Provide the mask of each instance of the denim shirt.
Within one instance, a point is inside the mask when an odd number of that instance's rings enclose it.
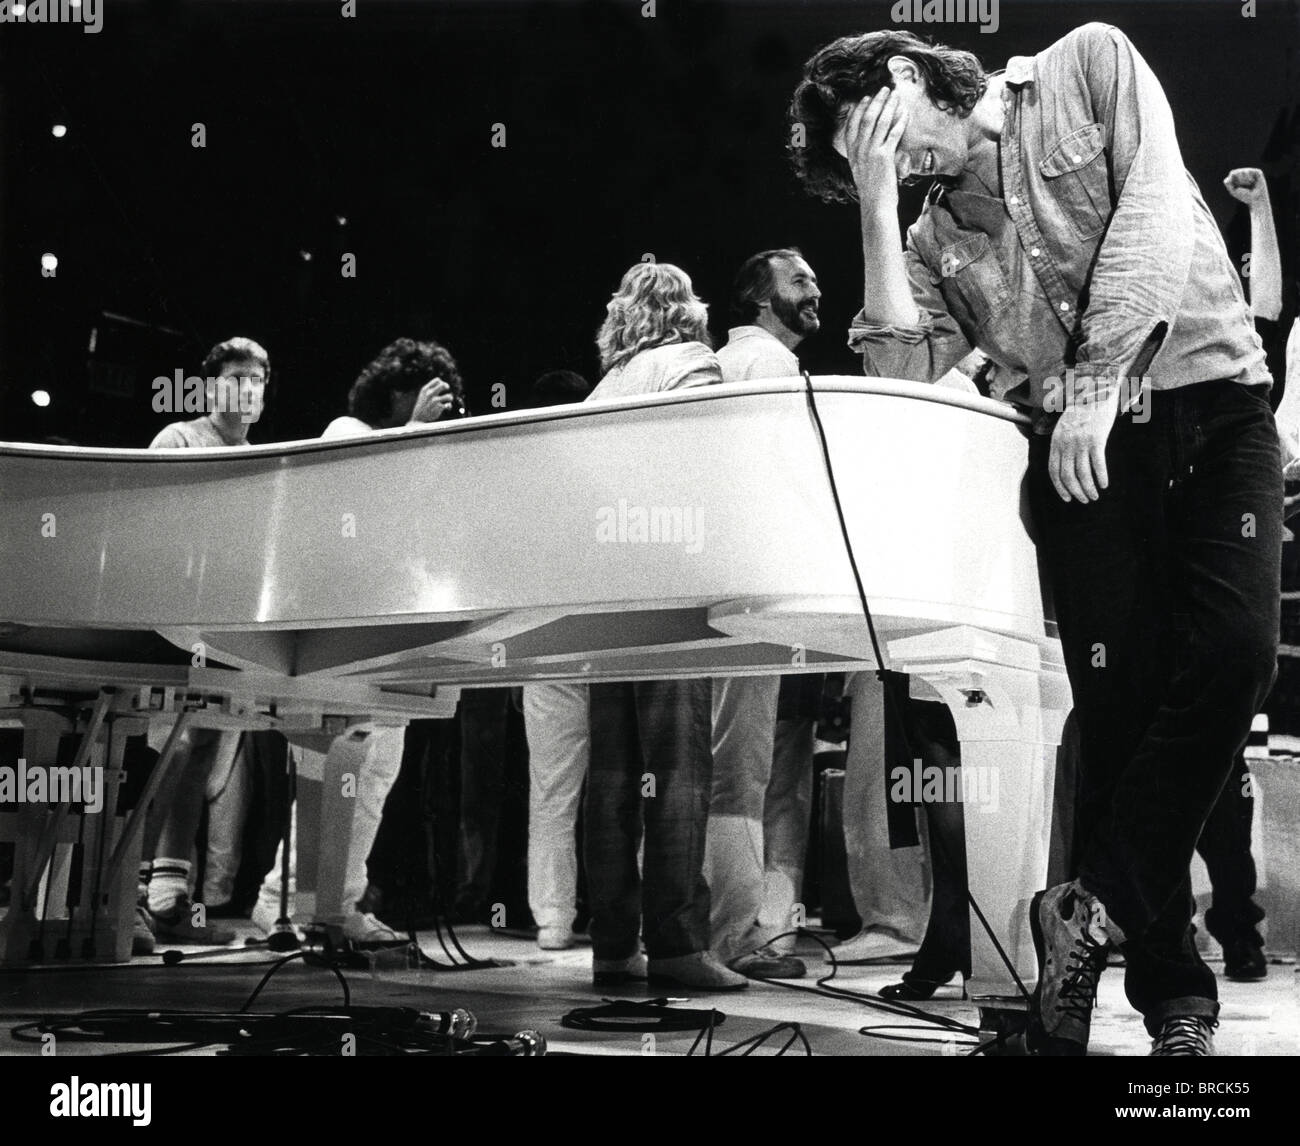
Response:
[[[976,346],[994,361],[990,395],[1041,412],[1046,379],[1060,378],[1066,402],[1078,389],[1073,383],[1142,377],[1157,391],[1214,379],[1269,385],[1271,380],[1240,282],[1212,216],[1181,159],[1169,106],[1156,77],[1125,35],[1111,26],[1094,23],[1076,29],[1037,56],[1011,58],[1006,70],[1005,117],[999,148],[1000,198],[965,172],[954,188],[934,187],[908,235],[904,260],[921,321],[915,326],[873,324],[860,311],[850,327],[849,346],[862,355],[866,374],[933,382]]]

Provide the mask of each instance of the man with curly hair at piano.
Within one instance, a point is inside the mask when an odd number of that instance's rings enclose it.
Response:
[[[993,396],[1017,404],[1033,418],[1027,482],[1040,553],[1050,581],[1082,741],[1074,879],[1036,895],[1029,912],[1040,969],[1031,1017],[1030,1040],[1043,1054],[1084,1055],[1097,985],[1111,948],[1124,951],[1127,998],[1143,1017],[1156,1055],[1208,1056],[1219,1013],[1215,978],[1195,951],[1189,867],[1196,841],[1276,673],[1283,471],[1263,349],[1213,218],[1182,160],[1169,105],[1157,77],[1128,38],[1114,26],[1081,26],[1033,57],[1012,57],[1004,71],[987,74],[976,57],[894,29],[841,38],[811,56],[791,103],[795,168],[806,189],[829,200],[858,201],[865,271],[863,307],[849,333],[868,374],[933,381],[975,346],[995,363]],[[918,178],[936,181],[903,246],[898,231],[899,184]]]
[[[341,795],[333,777],[328,776],[320,812],[322,841],[345,841],[337,863],[321,866],[314,925],[337,931],[343,938],[360,945],[389,943],[399,936],[360,903],[367,890],[367,861],[377,834],[387,796],[397,778],[403,758],[404,729],[379,726],[364,732],[364,765],[359,769],[354,800]],[[400,338],[387,346],[359,373],[348,394],[348,414],[332,420],[321,435],[323,439],[354,437],[384,430],[420,427],[437,421],[451,410],[465,411],[462,382],[457,363],[448,350],[437,342]],[[271,871],[264,878],[252,916],[253,922],[269,934],[280,916],[282,855],[278,853]],[[362,736],[361,730],[353,730],[334,741],[341,750],[350,736]],[[295,879],[291,872],[289,896],[293,896]],[[339,762],[348,759],[340,751]]]
[[[706,991],[746,988],[748,980],[719,963],[709,951],[709,890],[702,871],[711,791],[711,681],[701,678],[590,685],[590,761],[584,807],[584,848],[590,904],[594,986],[604,987],[641,979]],[[587,400],[598,401],[721,383],[721,370],[709,344],[707,307],[694,293],[689,275],[669,263],[644,262],[629,268],[609,303],[597,340],[604,376]],[[643,872],[638,870],[638,845],[645,836]],[[643,777],[649,775],[655,787],[645,793]]]

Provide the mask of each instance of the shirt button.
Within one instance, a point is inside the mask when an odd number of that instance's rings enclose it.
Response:
[[[1075,154],[1071,156],[1073,162],[1081,162],[1081,155]]]
[[[1070,308],[1069,304],[1065,302],[1062,302],[1058,305],[1060,306],[1060,310],[1064,312],[1069,310]]]
[[[1018,195],[1011,194],[1008,199],[1009,202],[1016,205],[1019,201]]]
[[[1037,247],[1033,247],[1030,252],[1032,257],[1039,257],[1040,253],[1040,249]]]

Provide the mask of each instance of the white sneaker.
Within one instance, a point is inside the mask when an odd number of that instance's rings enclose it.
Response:
[[[401,936],[379,920],[374,914],[354,911],[345,917],[340,927],[345,938],[355,943],[385,943],[401,941]]]
[[[280,906],[278,898],[274,900],[270,900],[259,897],[251,913],[251,921],[264,935],[268,936],[273,932],[280,915]],[[291,919],[293,912],[293,904],[291,899],[289,905],[289,914]]]

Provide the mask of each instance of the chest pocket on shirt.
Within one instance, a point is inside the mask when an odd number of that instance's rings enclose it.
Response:
[[[961,325],[962,310],[968,315],[971,323],[978,328],[1006,308],[1010,301],[1010,291],[1004,274],[991,248],[988,236],[977,234],[941,249],[938,282],[950,309]]]
[[[1094,238],[1104,229],[1111,213],[1108,174],[1104,151],[1104,137],[1101,125],[1093,123],[1064,136],[1038,165],[1048,190],[1081,239]]]

